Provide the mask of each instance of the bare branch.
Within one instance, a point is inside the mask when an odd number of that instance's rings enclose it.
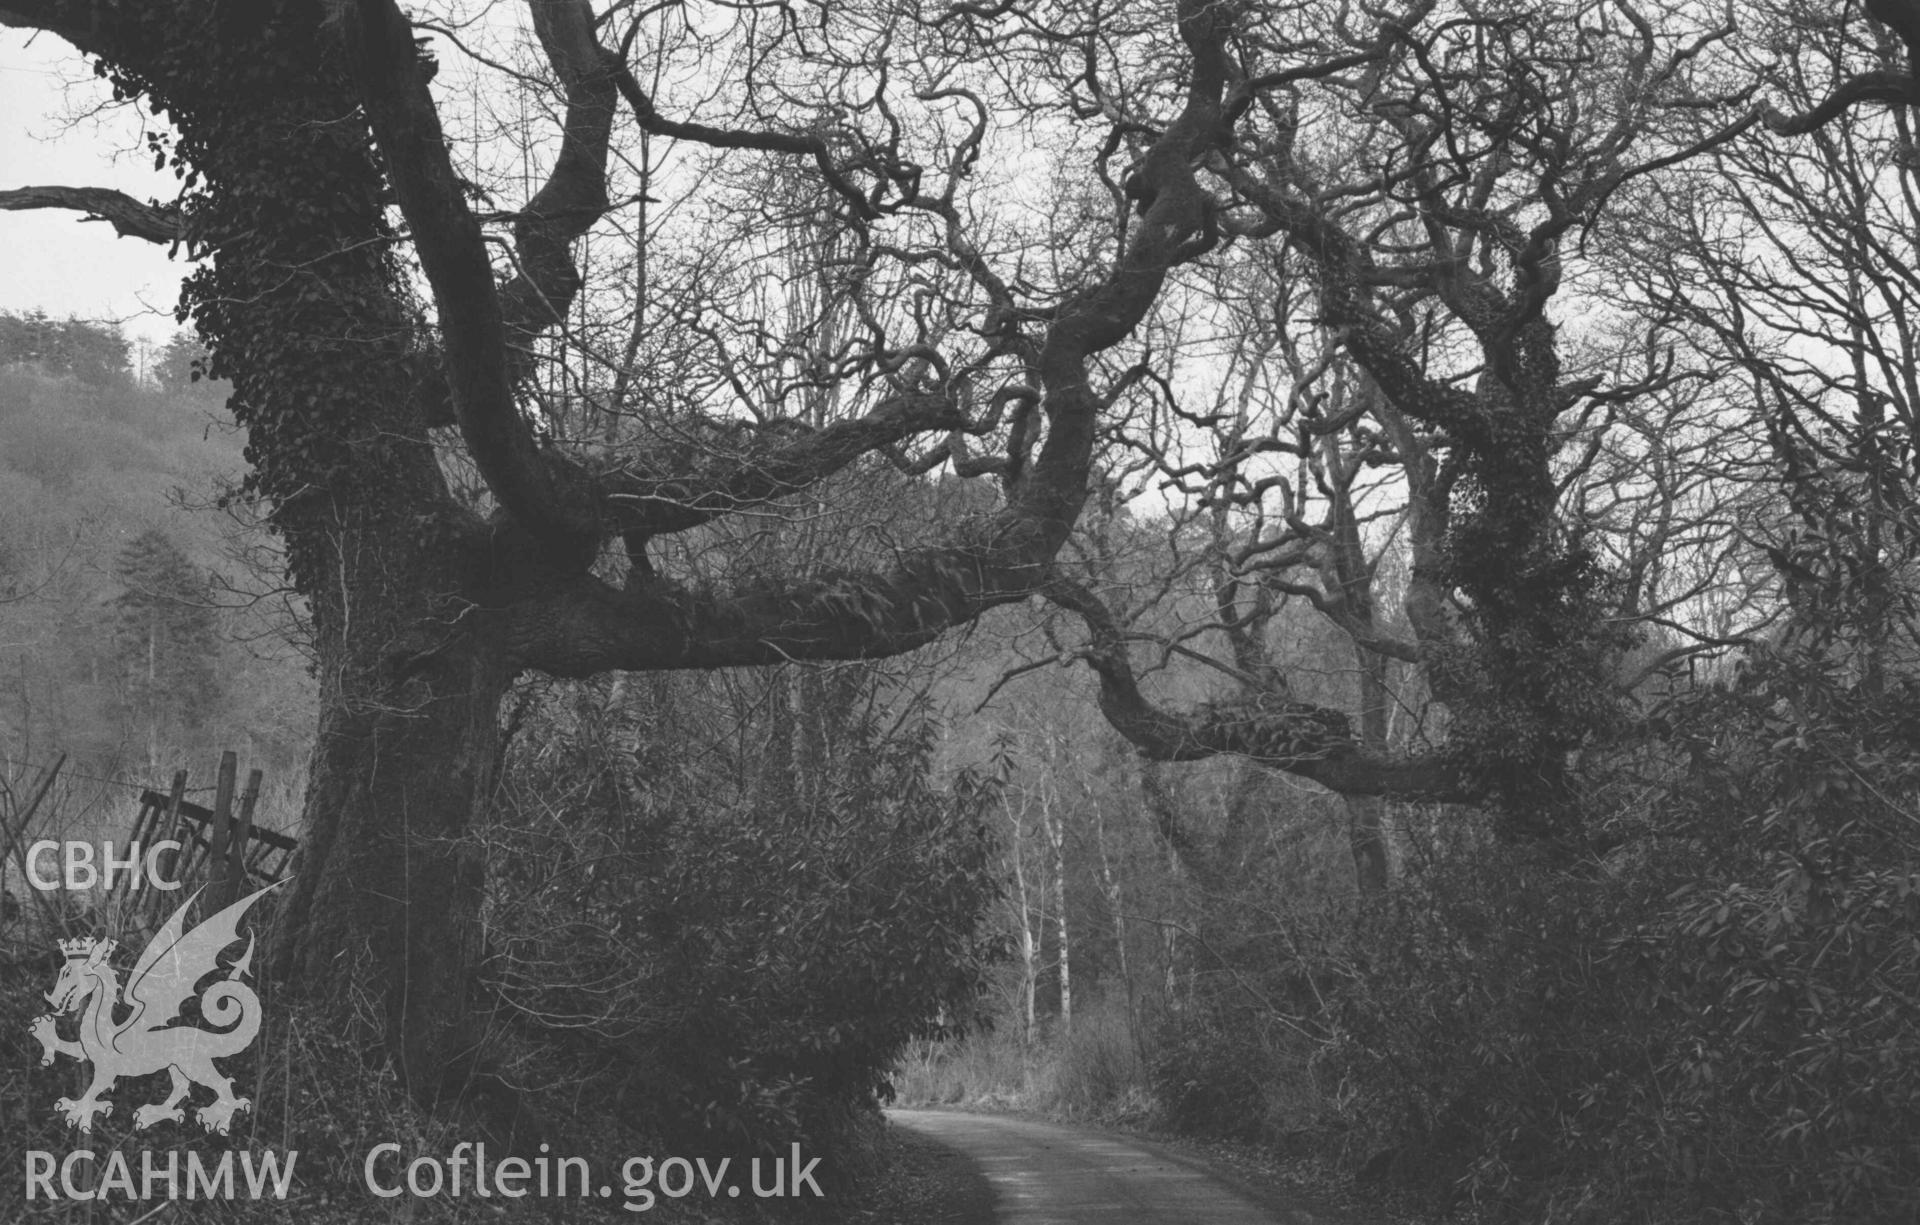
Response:
[[[1226,79],[1225,28],[1211,0],[1186,0],[1180,5],[1179,29],[1194,60],[1184,108],[1150,150],[1139,171],[1139,220],[1107,276],[1058,305],[1037,351],[1045,434],[1031,465],[1010,479],[1008,503],[998,514],[961,525],[954,541],[905,556],[891,571],[758,585],[725,594],[681,589],[662,581],[643,582],[621,591],[584,575],[572,585],[551,586],[509,610],[507,635],[517,659],[527,666],[570,677],[605,670],[728,666],[810,659],[881,658],[923,645],[988,609],[1037,594],[1049,578],[1049,562],[1062,547],[1087,497],[1093,450],[1104,400],[1090,385],[1090,360],[1127,337],[1149,312],[1174,267],[1211,247],[1212,201],[1199,189],[1193,170],[1216,141]],[[870,420],[821,433],[810,466],[798,462],[793,478],[740,468],[726,479],[757,486],[754,497],[779,492],[780,484],[853,452],[854,442],[865,441],[868,450],[895,440],[885,436],[891,427]],[[708,507],[744,495],[740,484],[709,496]],[[910,414],[916,401],[901,399],[896,411]]]
[[[115,189],[59,186],[29,186],[0,191],[0,210],[63,209],[85,213],[84,221],[107,221],[119,236],[140,238],[156,244],[172,244],[182,239],[182,219],[177,206],[145,203]]]
[[[1092,638],[1082,655],[1101,680],[1100,706],[1109,723],[1151,761],[1191,761],[1219,755],[1237,755],[1319,784],[1342,795],[1388,795],[1429,800],[1464,802],[1477,799],[1453,764],[1441,756],[1392,756],[1368,751],[1354,735],[1346,715],[1338,710],[1290,700],[1279,693],[1261,692],[1248,699],[1207,704],[1183,714],[1156,707],[1141,692],[1117,624],[1099,599],[1079,584],[1055,582],[1045,592],[1055,603],[1081,616]]]
[[[726,463],[707,473],[689,469],[688,464],[659,462],[673,457],[657,455],[644,458],[647,467],[671,467],[671,475],[655,476],[620,470],[600,477],[601,486],[610,505],[605,518],[611,531],[679,532],[725,515],[794,494],[841,470],[861,456],[929,430],[958,430],[967,424],[953,399],[933,392],[892,396],[866,415],[816,430],[803,427],[801,437],[746,458]]]
[[[1816,131],[1856,106],[1869,103],[1889,105],[1920,104],[1920,88],[1909,73],[1875,71],[1854,76],[1835,89],[1834,93],[1804,114],[1786,115],[1765,107],[1758,114],[1774,134],[1786,136],[1804,135]]]

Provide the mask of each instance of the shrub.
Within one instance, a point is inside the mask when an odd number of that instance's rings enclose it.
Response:
[[[1569,867],[1512,846],[1491,857],[1465,846],[1437,855],[1358,928],[1323,1070],[1359,1157],[1446,1196],[1468,1196],[1496,1219],[1523,1221],[1906,1221],[1920,1211],[1920,865],[1915,865],[1915,800],[1920,774],[1920,687],[1902,682],[1877,693],[1816,658],[1759,655],[1732,684],[1685,695],[1663,713],[1662,749],[1609,768],[1654,768],[1659,783],[1643,801],[1593,824],[1607,849]]]
[[[1246,1030],[1227,1030],[1209,1019],[1195,1026],[1173,1029],[1162,1035],[1149,1068],[1156,1106],[1156,1120],[1164,1126],[1185,1133],[1245,1140],[1257,1139],[1266,1108],[1259,1072],[1268,1064],[1272,1054],[1250,1039]]]
[[[889,737],[857,718],[838,730],[835,760],[809,786],[767,785],[722,742],[695,746],[693,721],[653,723],[625,753],[597,746],[579,713],[551,707],[539,716],[558,737],[526,736],[506,793],[507,810],[488,836],[494,883],[488,910],[491,979],[509,1014],[547,1039],[568,1042],[600,1066],[592,1088],[696,1147],[727,1152],[780,1151],[796,1141],[820,1151],[855,1137],[859,1118],[887,1091],[891,1064],[909,1041],[969,1012],[990,947],[979,926],[995,890],[984,783],[965,775],[942,787],[931,779],[931,725],[913,720]]]

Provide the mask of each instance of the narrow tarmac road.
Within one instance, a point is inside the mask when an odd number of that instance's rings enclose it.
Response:
[[[995,1191],[997,1225],[1310,1225],[1312,1218],[1303,1213],[1275,1214],[1195,1168],[1110,1136],[1030,1120],[953,1112],[897,1109],[886,1112],[895,1124],[966,1154],[983,1168]]]

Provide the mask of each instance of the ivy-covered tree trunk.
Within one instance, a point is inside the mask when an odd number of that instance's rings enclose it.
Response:
[[[285,960],[296,986],[321,998],[372,998],[403,1077],[416,1094],[431,1101],[447,1089],[442,1080],[471,1046],[469,974],[476,954],[484,864],[466,838],[472,819],[491,791],[499,706],[510,678],[497,645],[479,634],[449,628],[432,605],[459,597],[455,578],[410,541],[365,534],[333,615],[338,623],[323,630],[321,712],[305,807],[306,840],[289,912],[293,935]],[[431,658],[390,647],[431,636],[441,640],[423,647]],[[431,573],[441,602],[410,586]]]
[[[309,603],[321,705],[300,851],[277,959],[295,988],[321,1001],[377,1000],[377,1024],[414,1092],[430,1099],[462,1047],[482,874],[461,840],[488,790],[500,702],[511,674],[481,615],[500,553],[479,519],[450,498],[427,433],[435,381],[417,356],[427,341],[403,304],[380,168],[353,82],[319,5],[263,2],[244,5],[169,3],[121,7],[69,35],[99,56],[122,94],[141,95],[173,121],[179,143],[165,153],[194,186],[179,232],[189,251],[210,257],[187,283],[184,300],[211,349],[214,374],[233,380],[232,412],[249,433],[247,493],[264,501],[284,542],[293,583]]]
[[[316,52],[337,40],[285,17],[262,27],[258,57],[279,70],[250,76],[237,64],[217,75],[187,132],[208,131],[206,142],[182,152],[214,185],[192,222],[216,252],[212,268],[187,288],[200,328],[213,344],[215,371],[235,380],[235,415],[249,428],[254,490],[272,504],[296,584],[311,607],[321,706],[304,813],[304,838],[280,961],[296,988],[321,1001],[374,1000],[374,1022],[414,1094],[433,1101],[473,1038],[466,1030],[483,871],[464,839],[490,788],[499,705],[513,674],[487,612],[500,603],[517,533],[504,525],[493,531],[449,495],[428,435],[437,377],[415,355],[428,342],[401,302],[382,201],[383,181],[348,73]]]

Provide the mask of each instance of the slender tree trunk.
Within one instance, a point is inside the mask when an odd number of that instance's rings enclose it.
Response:
[[[1020,997],[1023,1047],[1031,1048],[1037,1036],[1037,947],[1023,890],[1021,905],[1019,942],[1022,970]]]
[[[157,654],[158,625],[154,623],[157,619],[157,613],[150,617],[147,648],[147,670],[145,691],[146,753],[146,768],[150,774],[157,770],[158,719]]]
[[[1163,964],[1163,990],[1169,1012],[1178,1015],[1184,1011],[1179,988],[1179,949],[1177,929],[1170,925],[1162,925],[1161,937]]]
[[[1021,1011],[1023,1048],[1031,1048],[1036,1037],[1037,1015],[1037,944],[1033,921],[1034,909],[1032,905],[1024,859],[1023,820],[1010,806],[1008,810],[1012,825],[1011,852],[1010,856],[1014,885],[1014,901],[1018,923],[1017,943],[1020,962],[1019,1006]]]
[[[1136,995],[1128,949],[1128,931],[1121,879],[1113,864],[1107,838],[1103,809],[1096,802],[1093,807],[1094,827],[1103,892],[1107,903],[1115,940],[1118,969],[1125,995],[1129,1036],[1136,1050],[1140,1050],[1140,1037],[1137,1014]]]
[[[1072,1000],[1070,927],[1067,906],[1067,888],[1063,821],[1051,796],[1043,799],[1043,817],[1045,832],[1051,848],[1058,948],[1059,1008],[1062,1032],[1068,1036],[1072,1033]]]

